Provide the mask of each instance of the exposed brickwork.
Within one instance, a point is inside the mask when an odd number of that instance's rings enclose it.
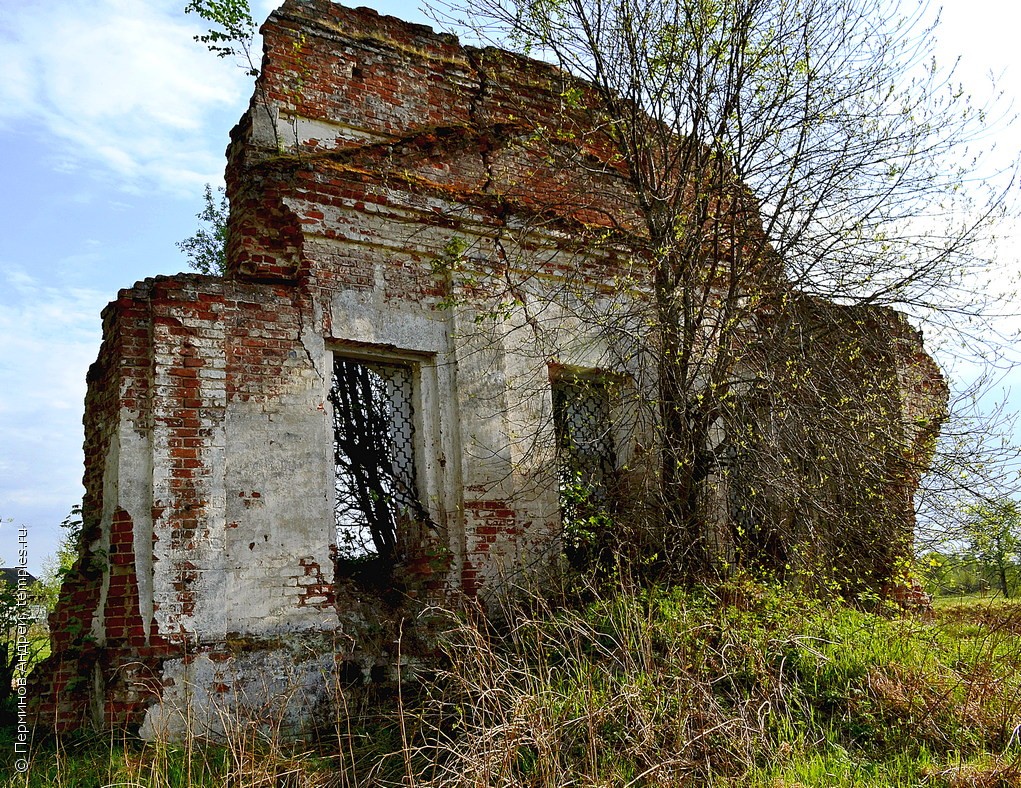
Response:
[[[335,603],[335,586],[333,577],[324,576],[321,566],[312,557],[302,557],[298,562],[301,573],[295,576],[295,582],[300,591],[296,601],[299,606],[311,606],[329,610]]]
[[[145,735],[174,735],[185,712],[198,727],[216,725],[218,704],[249,702],[267,715],[271,698],[309,695],[328,675],[338,680],[386,673],[395,634],[415,636],[400,627],[405,602],[484,593],[559,556],[559,498],[552,457],[551,368],[599,369],[637,381],[636,361],[615,355],[620,335],[600,334],[599,315],[642,302],[648,273],[626,241],[641,230],[633,200],[607,139],[590,122],[594,96],[556,68],[499,51],[473,49],[419,26],[318,0],[287,0],[263,27],[266,57],[250,110],[232,132],[227,168],[231,228],[226,278],[185,275],[149,279],[123,291],[104,313],[104,344],[88,378],[83,550],[52,618],[53,655],[35,675],[39,719],[61,730],[87,724],[141,726]],[[401,526],[402,558],[384,588],[371,592],[336,572],[338,549],[332,501],[336,484],[329,391],[333,352],[399,361],[413,370],[417,484],[428,518]],[[943,380],[904,320],[883,311],[836,317],[883,341],[873,346],[868,377],[845,366],[862,395],[888,394],[884,405],[861,423],[896,424],[902,453],[889,457],[877,446],[877,485],[896,486],[889,514],[900,535],[910,534],[910,495],[940,417]],[[762,240],[748,196],[739,190],[715,198],[751,245]],[[636,468],[649,461],[648,435],[636,433],[618,442]],[[903,540],[871,561],[878,579],[889,577]],[[831,348],[820,342],[804,366],[833,367]],[[795,532],[805,525],[786,508],[777,519]],[[532,133],[538,125],[562,130],[558,140]],[[778,276],[767,258],[760,275]],[[293,677],[302,692],[278,682]]]
[[[122,613],[117,637],[123,638],[128,624],[123,615],[138,594],[124,573],[131,570],[131,548],[125,540],[124,522],[131,523],[122,510],[118,510],[117,542],[104,535],[101,520],[104,501],[104,486],[117,426],[122,417],[132,430],[145,431],[150,425],[144,415],[151,392],[149,354],[151,335],[147,309],[132,299],[132,291],[125,290],[104,312],[104,342],[99,357],[89,370],[85,425],[85,454],[89,458],[84,479],[86,491],[83,503],[82,555],[64,581],[56,611],[50,616],[51,656],[33,674],[33,696],[37,702],[36,712],[40,721],[60,731],[77,727],[90,720],[89,691],[96,671],[101,671],[106,657],[101,648],[103,637],[100,601],[114,587],[116,612]],[[107,571],[106,553],[112,548],[121,552],[113,554],[119,568],[115,582]]]

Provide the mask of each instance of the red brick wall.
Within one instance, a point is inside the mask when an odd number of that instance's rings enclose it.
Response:
[[[83,504],[83,554],[65,584],[51,622],[53,656],[34,673],[37,719],[59,730],[78,727],[92,715],[90,692],[97,675],[105,688],[101,703],[104,724],[138,723],[145,704],[159,694],[159,668],[164,659],[181,656],[194,635],[185,625],[196,604],[193,587],[203,572],[192,561],[195,549],[209,537],[209,481],[223,473],[215,426],[222,421],[228,402],[270,402],[285,379],[283,366],[299,349],[300,307],[295,289],[227,282],[209,277],[183,275],[147,280],[124,292],[104,312],[105,342],[90,372],[86,411],[86,493]],[[151,439],[156,462],[167,474],[152,503],[152,529],[147,551],[158,541],[171,562],[154,570],[170,577],[174,595],[154,603],[159,615],[143,622],[140,606],[134,524],[127,510],[117,506],[104,533],[102,521],[111,482],[119,473],[146,474],[145,468],[106,468],[111,443],[123,429],[140,431]],[[160,632],[157,619],[170,625]]]

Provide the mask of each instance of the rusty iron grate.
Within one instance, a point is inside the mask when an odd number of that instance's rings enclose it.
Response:
[[[333,406],[337,546],[339,558],[349,560],[376,557],[392,562],[401,559],[402,524],[426,518],[417,490],[415,459],[414,383],[411,366],[402,364],[346,358],[336,356],[329,399]]]
[[[598,377],[557,378],[552,385],[553,410],[558,450],[558,472],[561,494],[568,488],[583,487],[594,501],[605,502],[616,465],[616,455],[611,425],[610,398],[606,382]]]

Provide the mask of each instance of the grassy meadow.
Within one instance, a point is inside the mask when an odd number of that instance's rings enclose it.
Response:
[[[215,742],[196,738],[176,743],[143,743],[119,733],[38,740],[26,775],[15,774],[10,740],[0,741],[0,776],[11,786],[159,786],[263,786],[281,788],[352,786],[593,786],[727,786],[753,788],[836,786],[983,788],[1021,785],[1021,602],[975,598],[938,601],[931,612],[909,616],[881,606],[871,610],[813,600],[754,583],[734,583],[717,591],[643,590],[554,604],[535,598],[517,604],[501,625],[470,607],[440,614],[446,622],[441,665],[414,680],[367,695],[353,690],[344,712],[303,743],[286,738],[269,728],[240,725]]]

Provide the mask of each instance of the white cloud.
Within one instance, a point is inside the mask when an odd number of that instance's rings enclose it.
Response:
[[[86,370],[97,354],[100,336],[99,313],[111,294],[86,288],[69,288],[43,284],[43,278],[11,266],[0,268],[0,285],[5,297],[0,315],[0,426],[3,448],[0,479],[0,518],[16,513],[17,522],[39,526],[32,547],[33,565],[55,549],[59,533],[56,523],[81,496],[83,423]]]
[[[9,269],[3,272],[4,308],[0,315],[0,365],[6,382],[0,391],[0,424],[4,435],[14,435],[22,431],[49,431],[53,426],[53,411],[74,411],[80,418],[85,390],[85,372],[97,352],[100,334],[99,314],[111,294],[85,288],[68,289],[40,284],[35,278],[23,271]]]
[[[227,125],[243,111],[251,86],[248,78],[230,62],[218,59],[192,38],[203,31],[202,20],[183,15],[181,1],[105,0],[87,4],[58,0],[6,7],[0,27],[0,61],[5,64],[4,80],[0,81],[0,105],[5,108],[0,123],[10,130],[34,123],[55,139],[54,154],[63,170],[84,166],[101,173],[112,173],[122,186],[190,194],[204,182],[217,179],[222,169]]]

